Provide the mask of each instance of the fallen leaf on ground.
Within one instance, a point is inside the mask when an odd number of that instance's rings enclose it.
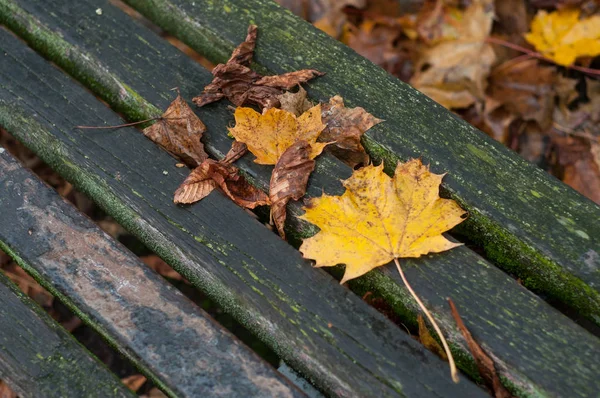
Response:
[[[333,37],[338,38],[342,32],[342,29],[347,20],[347,15],[343,12],[344,8],[349,6],[360,9],[365,7],[367,0],[304,0],[300,1],[296,0],[275,0],[281,5],[287,8],[295,14],[312,23],[319,29]]]
[[[316,143],[317,139],[325,127],[321,119],[321,105],[316,105],[298,117],[287,111],[275,108],[270,108],[261,114],[250,108],[238,107],[235,111],[235,117],[236,125],[229,130],[235,139],[246,144],[248,148],[256,157],[255,162],[259,164],[275,165],[284,152],[298,140],[304,140],[312,147],[309,158],[313,159],[322,152],[327,143]]]
[[[178,157],[190,167],[195,167],[202,163],[208,157],[200,140],[206,128],[202,121],[198,118],[182,97],[179,94],[176,99],[171,103],[163,115],[157,122],[143,130],[144,135],[169,152]]]
[[[342,41],[358,53],[372,62],[380,66],[388,72],[399,77],[402,81],[408,81],[413,71],[414,64],[413,59],[415,59],[417,54],[417,46],[415,42],[402,38],[402,27],[399,23],[391,26],[378,20],[371,20],[369,19],[364,21],[356,27],[348,23],[346,31]]]
[[[562,181],[588,198],[596,203],[600,204],[600,166],[597,162],[597,158],[594,152],[597,149],[598,141],[591,141],[583,137],[571,136],[552,136],[552,143],[556,154],[558,166],[561,168],[556,174]]]
[[[549,13],[543,10],[538,12],[531,24],[531,32],[525,35],[526,40],[545,56],[551,59],[559,65],[568,66],[573,64],[579,56],[595,56],[600,54],[600,14],[579,20],[580,9],[565,9]]]
[[[127,387],[134,392],[137,392],[147,380],[146,377],[140,374],[136,374],[129,376],[122,379],[121,380],[122,383]]]
[[[411,80],[411,84],[426,95],[449,109],[458,108],[465,108],[484,98],[486,85],[486,80],[495,58],[493,48],[484,40],[490,35],[494,13],[493,4],[488,0],[474,0],[461,17],[461,24],[457,27],[458,38],[454,40],[444,40],[433,46],[424,50],[417,64],[415,74]]]
[[[149,391],[147,395],[143,395],[139,397],[141,398],[166,398],[168,397],[157,388],[155,387]]]
[[[512,398],[513,396],[502,384],[499,377],[492,359],[479,344],[478,344],[464,324],[452,300],[448,298],[452,314],[456,322],[458,327],[466,341],[469,347],[470,352],[474,358],[480,374],[483,379],[486,386],[492,390],[495,398]]]
[[[360,141],[363,134],[369,129],[384,120],[376,118],[361,107],[350,108],[346,108],[342,97],[336,95],[330,99],[329,103],[322,105],[322,121],[326,126],[319,137],[319,141],[324,142],[331,142],[332,144],[327,147],[328,151],[353,168],[358,165],[365,165],[369,163],[369,157]]]
[[[311,150],[311,146],[307,141],[298,140],[282,154],[274,168],[270,181],[270,188],[269,195],[271,203],[271,217],[281,237],[285,240],[285,234],[284,230],[286,217],[286,206],[289,200],[297,200],[304,196],[309,177],[315,166],[315,161],[310,158]]]
[[[421,314],[418,314],[417,317],[419,336],[419,341],[427,348],[443,359],[447,361],[447,356],[440,344],[431,335]]]
[[[342,283],[360,276],[377,267],[385,264],[396,258],[407,257],[419,257],[427,253],[444,251],[460,245],[445,238],[442,233],[463,221],[466,214],[453,200],[441,199],[438,192],[443,175],[434,174],[416,158],[406,163],[398,163],[393,180],[383,172],[383,166],[367,166],[355,171],[352,176],[343,183],[346,190],[342,196],[325,195],[311,200],[302,218],[318,226],[322,230],[314,236],[305,240],[300,248],[305,258],[315,259],[317,267],[347,264]]]
[[[179,204],[189,204],[197,202],[207,196],[216,188],[218,188],[235,203],[242,207],[252,209],[258,206],[266,205],[270,204],[269,198],[264,192],[250,184],[244,177],[239,174],[239,169],[231,163],[241,157],[246,150],[245,145],[234,142],[232,148],[222,161],[216,161],[212,159],[206,159],[201,165],[194,169],[175,192],[174,197],[174,203]]]
[[[299,116],[314,106],[314,105],[311,101],[307,99],[307,92],[299,85],[299,90],[295,93],[290,92],[286,92],[282,94],[277,97],[281,105],[280,109],[284,110],[293,114],[296,116]]]
[[[0,380],[0,398],[17,398],[18,396],[4,381]]]
[[[460,36],[457,27],[460,23],[461,16],[461,10],[448,4],[443,0],[425,0],[417,15],[415,29],[418,35],[426,44],[431,45],[443,40],[454,40]]]
[[[534,59],[527,60],[510,60],[500,65],[493,70],[490,76],[490,84],[488,90],[488,95],[499,103],[510,113],[519,116],[522,120],[535,120],[544,131],[552,125],[552,116],[554,109],[554,90],[556,79],[556,72],[554,68],[540,66],[538,60]]]
[[[173,280],[182,281],[189,284],[187,280],[171,267],[163,260],[155,254],[145,256],[141,257],[140,256],[140,260],[150,268],[152,269],[162,276]]]
[[[51,308],[55,297],[50,294],[50,293],[35,281],[35,279],[25,272],[21,267],[17,266],[14,262],[10,261],[6,265],[0,264],[0,267],[7,277],[14,283],[26,294],[36,302],[36,303],[45,308]]]
[[[257,36],[257,29],[256,25],[250,25],[246,39],[235,49],[227,63],[217,65],[212,71],[213,81],[205,87],[201,95],[193,98],[193,102],[200,107],[221,99],[226,98],[239,107],[247,103],[259,105],[263,108],[276,107],[280,105],[277,96],[297,85],[324,74],[313,69],[307,69],[274,76],[262,76],[248,67],[252,58]]]

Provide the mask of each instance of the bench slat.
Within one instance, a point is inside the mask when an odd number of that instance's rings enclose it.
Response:
[[[193,397],[202,395],[221,396],[277,396],[284,397],[303,396],[290,382],[161,277],[142,263],[136,256],[110,237],[54,191],[4,153],[0,158],[0,226],[0,246],[4,248],[28,271],[137,365],[156,383],[171,395]]]
[[[129,389],[96,358],[34,302],[17,288],[4,274],[0,271],[0,378],[8,383],[10,387],[22,397],[136,397]],[[0,155],[0,164],[6,163],[5,155]]]
[[[323,271],[314,269],[297,251],[216,191],[190,208],[172,205],[172,193],[188,173],[175,166],[176,161],[134,129],[121,129],[115,132],[79,130],[72,127],[83,124],[119,124],[123,121],[107,108],[99,109],[97,99],[13,37],[3,31],[0,42],[5,55],[0,58],[0,123],[56,170],[93,199],[110,214],[176,267],[180,272],[265,341],[288,363],[330,394],[345,396],[430,396],[434,393],[450,396],[481,396],[484,392],[467,380],[455,385],[448,377],[448,366]]]
[[[597,351],[588,347],[598,347],[598,340],[577,326],[468,249],[463,247],[439,256],[432,256],[416,261],[406,261],[407,265],[419,265],[407,269],[408,276],[415,288],[431,306],[437,317],[450,332],[450,338],[463,354],[467,352],[449,316],[445,302],[445,297],[453,297],[468,325],[482,343],[494,353],[514,387],[523,392],[546,391],[562,394],[579,391],[582,395],[599,387],[595,375],[599,372]],[[63,33],[76,46],[67,54],[77,60],[77,54],[86,54],[87,59],[101,59],[104,66],[101,71],[110,70],[112,75],[129,88],[152,98],[156,106],[164,108],[172,99],[160,95],[176,85],[187,98],[197,94],[210,79],[209,73],[154,35],[128,22],[128,18],[110,7],[103,9],[103,19],[88,15],[89,6],[74,7],[64,14],[50,16],[49,10],[59,8],[53,3],[38,9],[27,7],[39,13],[41,22]],[[383,268],[383,274],[377,271],[369,274],[360,288],[384,295],[403,313],[405,324],[414,323],[414,315],[418,310],[412,306],[397,274],[393,269]],[[216,156],[221,156],[229,147],[230,141],[223,133],[233,119],[224,102],[197,111],[209,128],[207,142],[209,150]],[[311,178],[309,193],[320,195],[322,189],[331,194],[342,190],[337,179],[349,175],[349,170],[329,158],[319,158],[317,171]],[[118,92],[111,92],[105,81],[110,81],[109,76],[78,63],[79,73],[89,76],[96,73],[95,78],[102,83],[103,90],[92,87],[115,105]],[[255,177],[255,182],[263,185],[268,182],[269,170],[252,163],[251,158],[243,162],[242,168]],[[137,72],[140,65],[151,62],[153,66],[141,75]],[[65,58],[55,58],[55,62],[65,65]],[[51,50],[53,43],[44,43],[44,48]],[[471,363],[461,362],[463,369],[468,369]],[[576,362],[565,361],[564,358],[578,358]],[[559,376],[547,378],[548,371]],[[540,330],[554,330],[551,335]]]
[[[125,0],[160,26],[215,62],[224,62],[243,37],[249,23],[259,25],[259,40],[255,60],[264,72],[279,73],[312,67],[328,74],[309,84],[309,95],[323,101],[336,94],[342,95],[349,106],[364,106],[369,112],[386,121],[367,131],[364,142],[371,155],[393,168],[399,158],[421,157],[437,172],[449,172],[443,183],[444,190],[470,212],[469,220],[461,225],[461,230],[484,248],[488,257],[509,272],[518,276],[527,287],[571,306],[599,325],[600,318],[600,207],[451,113],[337,41],[268,0],[227,0],[216,2],[209,0]]]

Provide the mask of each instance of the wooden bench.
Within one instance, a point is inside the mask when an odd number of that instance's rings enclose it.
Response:
[[[405,325],[414,330],[418,309],[392,268],[381,267],[344,287],[323,270],[312,268],[293,246],[315,229],[296,218],[301,212],[298,204],[290,204],[287,228],[291,246],[217,192],[190,208],[172,205],[172,193],[187,173],[175,167],[176,161],[133,128],[110,131],[77,131],[76,125],[117,125],[123,121],[79,84],[85,86],[131,122],[159,115],[174,97],[170,89],[177,86],[186,100],[200,93],[211,78],[211,73],[105,0],[0,0],[0,20],[8,29],[0,31],[0,124],[82,191],[270,347],[293,369],[329,396],[478,396],[486,393],[464,376],[459,384],[451,383],[445,364],[359,298],[367,291],[385,300]],[[433,102],[270,1],[127,0],[130,5],[214,62],[224,62],[252,22],[260,26],[254,68],[268,75],[309,67],[328,73],[307,87],[312,99],[323,100],[340,93],[350,106],[362,106],[385,121],[369,131],[364,142],[372,157],[393,166],[397,160],[420,155],[437,172],[450,171],[442,190],[470,212],[469,222],[456,232],[483,247],[486,259],[466,247],[406,262],[408,277],[447,334],[461,370],[478,381],[473,360],[448,311],[445,297],[452,297],[472,333],[493,356],[505,385],[518,396],[594,396],[600,389],[600,343],[597,332],[600,321],[600,208],[452,115]],[[2,153],[0,247],[130,359],[169,395],[293,396],[303,394],[181,296],[17,165]],[[16,376],[41,365],[33,348],[16,357],[0,345],[0,376],[30,395],[47,390],[48,379],[76,395],[100,384],[116,394],[127,394],[104,369],[88,378],[47,366],[33,384]],[[211,156],[222,159],[232,142],[224,132],[233,119],[225,101],[195,110],[207,126],[206,147]],[[342,193],[339,181],[352,171],[332,157],[322,156],[309,183],[308,196]],[[42,319],[54,341],[70,340],[70,344],[54,346],[98,369],[103,369],[49,320],[35,312],[32,323]],[[270,168],[254,164],[250,155],[237,163],[256,186],[267,187]],[[97,238],[83,244],[79,238],[71,245],[45,221],[62,222],[66,231],[86,231]],[[19,340],[46,345],[40,340],[0,330],[0,337],[17,347]],[[28,201],[41,199],[27,212],[29,202],[4,187],[24,186],[30,180]],[[100,271],[94,258],[97,247],[107,247],[112,256]],[[588,330],[550,306],[541,296],[576,315]],[[24,311],[16,308],[1,321]],[[10,303],[18,301],[11,287]]]

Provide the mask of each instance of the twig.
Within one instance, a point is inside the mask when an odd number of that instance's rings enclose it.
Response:
[[[160,119],[163,117],[155,117],[153,118],[147,119],[135,122],[124,124],[112,126],[76,126],[73,128],[82,129],[113,129],[125,127],[133,126]]]
[[[417,302],[422,310],[425,314],[433,326],[441,341],[448,358],[452,380],[456,383],[460,382],[459,381],[458,373],[456,367],[453,357],[446,340],[442,332],[437,323],[429,311],[421,300],[414,291],[409,283],[406,278],[404,274],[400,264],[397,258],[394,258],[394,261],[397,267],[399,273],[405,285],[413,297]]]
[[[552,63],[559,65],[551,59],[544,56],[540,52],[535,52],[524,47],[518,45],[498,38],[492,37],[486,38],[486,42],[503,46],[526,54],[532,57]],[[600,76],[600,70],[578,66],[573,64],[565,67],[575,70],[592,75],[596,76]]]
[[[82,129],[113,129],[133,126],[156,120],[173,120],[184,119],[184,117],[171,117],[159,116],[157,117],[151,118],[135,122],[125,124],[110,126],[76,126],[73,128]]]

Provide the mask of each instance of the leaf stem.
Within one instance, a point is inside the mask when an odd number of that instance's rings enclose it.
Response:
[[[532,51],[526,48],[510,42],[494,37],[487,37],[486,42],[503,46],[523,53],[535,58],[552,63],[558,65],[555,61],[541,54],[541,53]],[[600,70],[596,69],[588,68],[573,64],[568,66],[560,65],[580,72],[596,76],[600,75]]]
[[[421,300],[412,288],[407,280],[399,262],[397,258],[394,258],[394,261],[397,267],[399,273],[405,285],[413,297],[417,302],[422,310],[425,314],[433,326],[441,341],[448,358],[452,380],[458,384],[459,380],[458,374],[455,363],[447,342],[442,332],[437,323],[429,311]]]

